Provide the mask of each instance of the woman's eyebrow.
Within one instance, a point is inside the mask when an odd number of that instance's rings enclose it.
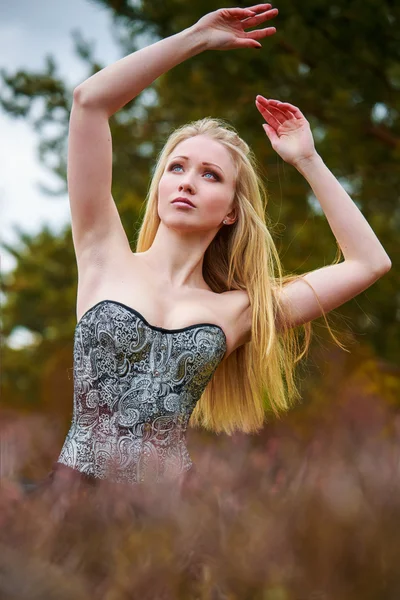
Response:
[[[222,173],[224,173],[223,169],[214,163],[206,162],[202,162],[202,165],[206,165],[207,166],[211,165],[216,167],[221,170]],[[189,160],[190,159],[186,156],[180,156],[182,155],[173,157],[173,159],[180,158],[187,160]]]

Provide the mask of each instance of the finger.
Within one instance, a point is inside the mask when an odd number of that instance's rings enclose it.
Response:
[[[292,115],[289,111],[285,112],[274,106],[270,104],[268,107],[268,111],[269,109],[281,123],[283,123],[289,119],[295,119],[294,115]]]
[[[273,105],[282,109],[291,111],[293,113],[298,113],[302,115],[301,111],[295,106],[291,104],[286,102],[282,102],[278,100],[272,99],[267,99],[260,95],[256,96],[263,102],[265,102],[272,106],[274,106]]]
[[[282,125],[286,120],[287,122],[287,117],[280,112],[271,107],[269,107],[265,110],[268,110],[279,123],[280,124]]]
[[[264,105],[263,109],[273,116],[280,125],[281,125],[288,121],[289,120],[294,120],[295,118],[294,116],[289,113],[285,113],[275,108],[270,105],[266,106]],[[256,102],[257,104],[257,99]]]
[[[262,106],[256,100],[256,105],[258,109],[267,122],[271,125],[277,130],[280,124],[280,123],[269,110]]]
[[[280,114],[286,119],[294,119],[296,118],[294,114],[287,107],[283,107],[281,102],[270,99],[266,99],[262,96],[258,95],[257,100],[264,106],[271,111],[277,116]]]
[[[270,27],[268,28],[267,28],[256,30],[249,32],[244,32],[244,35],[248,38],[250,38],[256,40],[262,39],[265,37],[270,36],[276,33],[276,28],[274,27]]]
[[[265,21],[274,18],[279,13],[278,9],[272,9],[265,12],[248,17],[242,20],[242,24],[245,28],[254,27],[259,25]]]
[[[236,43],[238,48],[262,48],[262,45],[254,40],[242,38],[243,39],[238,39]]]
[[[246,18],[250,18],[254,16],[256,14],[251,9],[233,8],[231,9],[226,9],[224,10],[228,10],[229,14],[242,20]]]
[[[305,118],[302,112],[295,106],[289,103],[285,102],[280,102],[276,100],[271,100],[272,103],[276,103],[277,106],[280,106],[289,110],[296,116]]]
[[[273,127],[272,127],[267,124],[262,124],[263,128],[267,136],[271,142],[273,144],[278,141],[279,141],[279,137],[276,133]]]
[[[267,4],[258,4],[251,7],[247,7],[248,10],[252,10],[256,12],[264,11],[273,6],[269,3],[265,3]]]

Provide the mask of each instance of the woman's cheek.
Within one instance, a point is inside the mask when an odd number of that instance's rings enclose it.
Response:
[[[210,220],[215,221],[215,219],[223,218],[223,214],[221,218],[221,214],[223,213],[222,204],[217,198],[213,198],[213,200],[209,202],[207,202],[205,206],[204,204],[204,209],[207,215],[209,215],[210,219]]]

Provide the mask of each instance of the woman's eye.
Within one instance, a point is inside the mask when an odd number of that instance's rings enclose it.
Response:
[[[215,172],[211,171],[207,171],[203,174],[207,175],[211,175],[210,174],[215,178],[215,180],[219,181],[220,178],[219,177]],[[172,164],[170,168],[170,171],[174,171],[176,167],[178,167],[183,168],[181,164],[175,163],[176,164]]]

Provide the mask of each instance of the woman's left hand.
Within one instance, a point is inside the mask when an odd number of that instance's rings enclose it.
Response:
[[[317,154],[314,146],[314,142],[309,123],[299,109],[295,106],[291,104],[272,99],[267,99],[260,95],[256,96],[256,105],[261,114],[267,122],[263,127],[270,141],[273,148],[285,162],[293,165],[313,157]]]

